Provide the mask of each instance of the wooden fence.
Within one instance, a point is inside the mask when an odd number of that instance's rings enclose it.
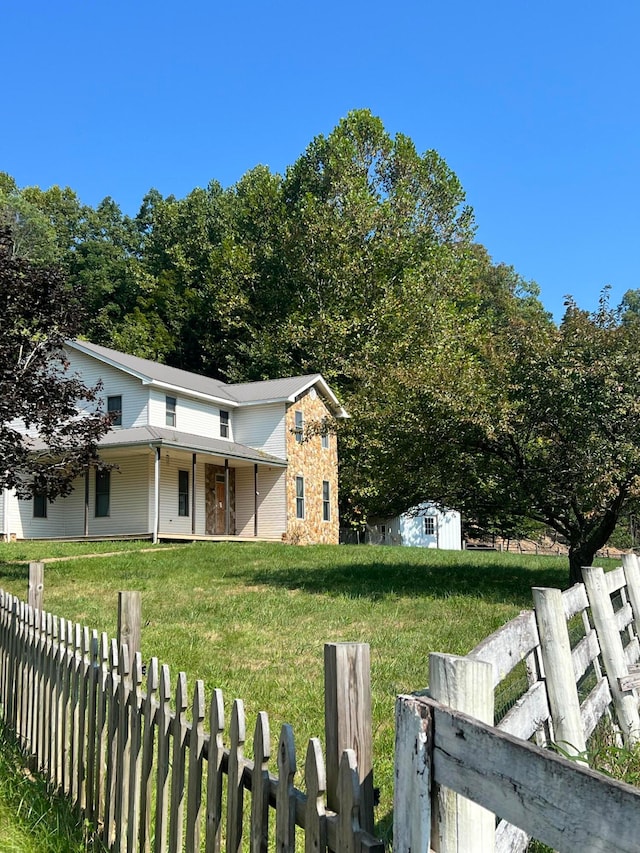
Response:
[[[326,765],[318,739],[309,741],[303,773],[304,792],[294,786],[297,763],[292,727],[284,725],[274,752],[266,713],[260,713],[255,723],[252,758],[245,756],[246,723],[242,701],[233,702],[230,724],[226,727],[222,693],[216,689],[207,707],[201,680],[190,695],[183,672],[172,689],[169,670],[153,658],[144,674],[139,651],[139,621],[131,597],[121,595],[119,617],[120,643],[42,610],[43,579],[36,563],[31,567],[28,604],[0,590],[0,697],[3,717],[35,764],[99,832],[108,850],[162,853],[185,851],[296,850],[296,828],[303,830],[306,851],[384,851],[373,835],[373,794],[368,645],[331,643],[325,647]],[[567,590],[533,589],[535,610],[522,613],[463,657],[431,654],[429,694],[398,697],[396,712],[396,757],[394,803],[394,849],[400,853],[435,850],[445,853],[518,853],[533,836],[561,851],[636,850],[640,810],[640,793],[628,786],[608,780],[584,766],[586,745],[600,719],[607,715],[623,740],[631,745],[640,738],[637,687],[640,683],[640,562],[628,555],[621,568],[606,574],[598,568],[584,570],[584,583]],[[571,761],[543,748],[553,743],[574,757]]]
[[[109,850],[150,852],[267,850],[269,846],[283,852],[296,850],[296,827],[303,829],[306,851],[384,851],[384,846],[373,837],[373,788],[370,750],[360,749],[360,768],[353,748],[338,749],[345,738],[367,744],[359,728],[370,726],[370,696],[367,710],[368,646],[332,643],[325,648],[326,702],[329,725],[326,769],[319,739],[309,740],[303,772],[305,793],[293,786],[298,763],[292,728],[284,724],[274,751],[267,714],[258,714],[253,740],[253,759],[245,756],[246,722],[242,700],[233,702],[230,725],[226,728],[222,692],[216,689],[207,708],[202,680],[189,693],[184,672],[171,686],[169,668],[153,657],[144,674],[140,652],[129,655],[129,646],[46,612],[0,590],[0,697],[3,717],[35,764],[56,790],[63,791],[96,830]],[[354,719],[346,728],[339,709],[349,704],[347,693],[354,675],[362,684]],[[42,592],[42,585],[31,574],[30,593]],[[123,619],[124,632],[131,638],[131,625]]]
[[[637,827],[640,823],[640,795],[635,789],[610,782],[585,768],[586,744],[600,719],[607,715],[623,740],[632,745],[640,738],[638,709],[640,609],[640,564],[635,556],[627,555],[620,569],[607,573],[598,567],[583,570],[584,582],[567,590],[533,589],[535,609],[523,613],[482,642],[466,657],[431,654],[428,697],[399,697],[396,710],[396,788],[394,792],[394,851],[429,850],[489,853],[525,850],[531,835],[559,850],[638,850]],[[518,666],[526,671],[526,688],[518,692],[505,713],[496,708],[496,691],[509,685]],[[555,744],[575,760],[567,761],[539,747]],[[618,832],[619,805],[633,833]],[[592,827],[592,816],[602,824],[597,832],[583,830]],[[604,798],[596,807],[593,797]],[[502,818],[496,827],[495,813]]]

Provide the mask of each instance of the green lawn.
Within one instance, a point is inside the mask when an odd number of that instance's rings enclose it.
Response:
[[[143,614],[142,649],[145,660],[153,655],[170,665],[173,678],[184,669],[191,688],[196,677],[204,680],[208,699],[214,686],[223,689],[227,714],[235,696],[244,699],[248,733],[252,732],[258,710],[268,711],[274,741],[284,721],[293,724],[300,766],[303,762],[308,737],[323,735],[323,643],[344,641],[367,642],[371,647],[375,783],[382,789],[377,818],[382,832],[388,827],[392,800],[394,722],[393,713],[395,694],[424,688],[428,682],[428,654],[433,651],[463,654],[523,609],[531,608],[531,586],[566,586],[568,563],[562,558],[365,546],[294,546],[234,543],[196,543],[158,552],[141,553],[138,546],[124,542],[127,551],[121,555],[50,563],[45,570],[45,608],[114,636],[116,628],[118,590],[141,590]],[[67,551],[74,554],[95,552],[97,545],[13,544],[0,545],[0,587],[25,597],[27,582],[27,561]],[[117,550],[120,543],[108,543],[107,550]]]

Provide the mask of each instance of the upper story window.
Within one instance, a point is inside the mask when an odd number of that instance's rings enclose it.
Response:
[[[329,449],[329,434],[327,433],[322,433],[321,438],[321,445],[323,449]]]
[[[165,397],[166,403],[166,426],[176,427],[176,411],[177,401],[175,397],[167,396]]]
[[[112,416],[112,426],[122,426],[122,395],[107,396],[107,413]]]
[[[227,438],[229,437],[229,411],[220,410],[220,436]]]
[[[294,430],[296,442],[302,443],[303,439],[304,422],[303,417],[303,412],[299,410],[295,410],[295,423]]]

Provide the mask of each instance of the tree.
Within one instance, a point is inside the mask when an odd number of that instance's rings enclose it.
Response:
[[[485,346],[478,378],[484,393],[466,399],[451,383],[441,389],[442,402],[420,395],[410,410],[415,424],[410,438],[405,434],[403,452],[407,454],[424,439],[426,429],[439,450],[430,463],[416,451],[410,458],[424,468],[424,491],[443,503],[463,509],[470,517],[508,520],[529,519],[546,525],[559,533],[569,545],[570,583],[581,581],[581,567],[591,565],[597,551],[606,544],[620,518],[640,497],[640,350],[637,344],[637,326],[609,307],[605,293],[597,312],[590,314],[569,300],[561,325],[516,315],[491,339],[491,351]],[[415,432],[420,413],[428,426]]]
[[[20,497],[29,498],[36,494],[45,494],[50,500],[71,493],[73,480],[90,465],[100,465],[96,443],[110,427],[110,418],[96,409],[99,387],[89,388],[69,372],[62,348],[65,340],[75,334],[79,318],[79,306],[59,271],[13,256],[11,234],[5,229],[0,231],[0,292],[4,330],[0,339],[0,486],[15,489]],[[29,433],[25,437],[19,428],[21,423]]]

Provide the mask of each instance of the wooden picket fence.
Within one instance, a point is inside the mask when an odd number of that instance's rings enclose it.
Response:
[[[607,715],[622,741],[633,746],[640,738],[637,689],[640,684],[640,563],[635,555],[626,555],[622,567],[607,573],[596,567],[583,570],[584,583],[565,591],[533,588],[534,611],[526,611],[479,644],[467,657],[431,654],[428,696],[398,697],[396,712],[396,785],[394,793],[394,851],[436,850],[451,853],[517,853],[525,850],[531,836],[561,851],[637,850],[640,821],[640,791],[593,773],[585,765],[587,743],[599,721]],[[503,715],[496,706],[496,691],[508,684],[518,666],[526,671],[526,685]],[[555,745],[574,760],[563,758],[541,747]]]
[[[181,672],[172,691],[169,668],[153,657],[144,673],[139,651],[130,657],[128,645],[32,606],[0,590],[0,697],[4,722],[13,731],[38,770],[50,780],[53,789],[64,792],[101,837],[107,849],[120,852],[168,853],[249,849],[260,852],[274,847],[283,853],[296,850],[296,827],[303,830],[305,851],[384,851],[384,846],[372,836],[373,810],[362,806],[372,790],[371,773],[363,780],[353,749],[345,749],[335,758],[335,778],[328,783],[320,741],[314,737],[308,744],[304,768],[305,793],[294,786],[297,762],[293,730],[284,724],[274,756],[268,717],[263,711],[258,715],[253,740],[253,759],[245,756],[246,722],[242,700],[233,702],[230,725],[226,730],[222,691],[215,690],[207,709],[203,681],[197,681],[190,697],[185,674]],[[337,658],[347,656],[347,668],[353,665],[352,650],[337,644]],[[245,792],[250,795],[250,804],[245,806]]]

